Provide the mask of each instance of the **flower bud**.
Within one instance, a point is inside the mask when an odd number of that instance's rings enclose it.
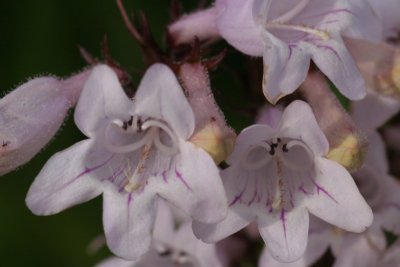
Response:
[[[185,63],[180,67],[179,76],[184,89],[188,97],[188,100],[191,105],[195,115],[195,120],[196,124],[194,133],[190,139],[195,145],[202,148],[209,153],[217,164],[223,161],[231,152],[233,148],[236,136],[232,128],[227,125],[223,114],[216,103],[211,90],[209,78],[207,70],[204,66],[199,63]]]
[[[89,71],[86,71],[71,77],[65,80],[59,80],[53,77],[41,77],[33,79],[21,85],[0,100],[0,175],[4,175],[29,161],[49,142],[56,133],[62,124],[70,107],[76,103]]]
[[[337,162],[350,171],[360,168],[363,163],[367,150],[368,145],[366,137],[357,127],[351,118],[341,105],[334,94],[330,90],[323,76],[317,73],[311,73],[302,85],[300,90],[312,108],[314,113],[321,128],[329,141],[330,149],[326,157]]]

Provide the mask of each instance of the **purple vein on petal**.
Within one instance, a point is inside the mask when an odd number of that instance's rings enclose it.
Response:
[[[287,234],[286,231],[286,213],[285,209],[282,208],[281,211],[280,215],[280,219],[282,223],[284,233],[285,239]]]
[[[108,180],[113,183],[114,183],[117,177],[123,173],[124,169],[124,167],[123,167],[118,170],[114,172],[109,176],[101,180],[101,181],[105,181]]]
[[[70,185],[81,178],[82,177],[89,173],[98,169],[104,166],[105,165],[112,159],[114,155],[113,155],[105,161],[100,164],[90,168],[89,167],[85,167],[84,171],[83,171],[74,178],[66,183],[63,187],[69,186]]]
[[[175,168],[175,173],[177,178],[183,183],[188,190],[192,191],[192,189],[188,184],[180,172],[176,169]]]
[[[302,184],[298,189],[299,191],[303,193],[307,196],[314,195],[310,192],[306,191],[305,187],[304,189],[304,184]]]
[[[257,178],[255,182],[255,186],[254,193],[252,199],[248,202],[248,206],[251,206],[254,202],[258,194],[258,180]]]
[[[238,195],[237,194],[229,205],[229,207],[230,207],[235,204],[236,204],[236,202],[240,200],[242,197],[247,188],[248,183],[248,179],[247,179],[244,187],[241,192]]]
[[[340,61],[342,61],[341,57],[339,55],[335,49],[331,47],[332,46],[318,44],[314,43],[318,48],[320,48],[328,50],[334,54],[338,59]]]
[[[128,198],[128,208],[130,206],[132,199],[132,193],[129,193]]]
[[[319,185],[315,182],[313,180],[313,183],[317,190],[317,192],[318,196],[320,192],[324,193],[327,196],[337,204],[339,204],[335,198],[323,187]]]
[[[167,183],[168,182],[166,174],[167,171],[165,169],[162,173],[162,177],[164,182]]]

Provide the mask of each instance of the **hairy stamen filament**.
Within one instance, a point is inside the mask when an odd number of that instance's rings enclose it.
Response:
[[[267,22],[266,27],[271,29],[275,29],[292,30],[299,31],[311,34],[316,36],[320,38],[325,41],[330,39],[330,36],[328,32],[322,30],[316,29],[310,27],[298,25],[284,24],[276,22],[278,23],[272,23],[268,23]]]
[[[143,173],[143,172],[146,167],[145,165],[150,154],[151,148],[151,142],[149,143],[144,145],[143,149],[142,149],[140,157],[139,162],[134,172],[128,181],[124,188],[126,192],[132,192],[136,190],[142,186],[147,179],[148,178],[141,174]]]
[[[304,9],[308,4],[310,0],[301,0],[297,5],[286,13],[285,13],[277,18],[276,17],[273,21],[272,19],[272,23],[284,23],[289,21],[295,17],[301,12],[304,10]]]

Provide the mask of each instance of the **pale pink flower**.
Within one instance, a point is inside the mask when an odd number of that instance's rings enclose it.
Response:
[[[336,86],[340,92],[350,99],[357,100],[365,97],[365,84],[356,65],[343,42],[342,36],[377,42],[383,40],[383,23],[376,14],[368,2],[361,0],[335,0],[331,1],[315,0],[216,0],[215,6],[208,9],[184,16],[169,26],[169,30],[173,40],[177,43],[191,42],[195,36],[201,39],[214,39],[218,33],[231,45],[240,51],[250,56],[263,57],[264,63],[264,72],[263,87],[264,93],[268,100],[274,104],[282,97],[295,91],[305,79],[309,68],[311,59]]]
[[[361,193],[373,211],[374,219],[368,230],[360,234],[349,233],[315,219],[310,227],[308,247],[304,256],[297,261],[289,264],[279,263],[265,250],[260,260],[260,266],[283,267],[304,267],[312,265],[329,247],[336,259],[333,267],[373,267],[380,266],[379,262],[387,248],[384,230],[400,235],[400,228],[399,224],[400,218],[400,183],[388,174],[389,170],[385,147],[382,139],[375,129],[383,124],[391,115],[385,111],[385,106],[382,102],[382,97],[375,98],[368,94],[369,98],[353,103],[352,110],[352,115],[359,123],[359,127],[367,134],[369,147],[365,162],[361,169],[352,173]],[[378,116],[371,115],[376,113]]]
[[[302,256],[306,248],[309,225],[309,212],[329,223],[346,230],[356,232],[363,232],[372,222],[372,214],[371,210],[359,192],[351,176],[342,166],[335,162],[324,158],[329,149],[328,141],[318,125],[309,105],[301,101],[294,101],[283,112],[279,125],[275,128],[265,125],[254,125],[243,130],[238,137],[234,151],[227,160],[229,167],[221,172],[230,207],[227,216],[222,222],[214,224],[194,223],[195,235],[209,243],[219,240],[243,228],[253,221],[257,221],[260,233],[273,257],[280,261],[294,261]]]
[[[33,213],[40,215],[48,215],[57,213],[69,207],[89,200],[103,193],[103,223],[108,246],[118,256],[131,260],[136,259],[149,249],[156,210],[159,197],[165,199],[197,220],[207,223],[214,223],[223,219],[226,214],[226,199],[218,169],[209,155],[186,140],[192,135],[195,125],[193,112],[174,74],[166,65],[156,64],[149,68],[142,80],[133,101],[126,96],[115,73],[105,65],[95,67],[83,90],[75,111],[75,121],[78,127],[88,138],[63,151],[56,154],[48,161],[31,186],[26,199],[27,204]]]

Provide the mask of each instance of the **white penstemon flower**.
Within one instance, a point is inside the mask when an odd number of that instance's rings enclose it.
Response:
[[[216,7],[217,11],[216,24],[222,37],[241,52],[253,56],[262,56],[264,61],[264,79],[263,84],[264,94],[271,103],[275,103],[282,97],[295,91],[305,79],[309,70],[310,58],[323,71],[345,96],[353,100],[362,98],[365,94],[364,82],[354,62],[342,41],[341,35],[362,39],[371,39],[376,40],[381,38],[381,26],[370,6],[365,1],[353,0],[349,1],[337,0],[327,2],[319,0],[251,0],[247,1],[235,0],[216,0]]]
[[[230,207],[227,218],[222,222],[214,224],[194,223],[194,229],[197,236],[208,242],[219,240],[241,229],[253,221],[257,221],[261,235],[265,241],[270,252],[278,261],[293,261],[299,258],[304,252],[306,247],[309,225],[309,217],[308,212],[332,224],[349,231],[358,232],[364,231],[372,222],[372,211],[360,194],[350,174],[339,164],[323,157],[329,149],[327,140],[317,123],[311,109],[305,102],[295,101],[288,106],[284,112],[277,128],[273,128],[266,125],[254,125],[244,130],[238,137],[234,151],[228,159],[230,167],[221,172]]]
[[[400,183],[389,175],[389,165],[386,155],[384,142],[376,130],[386,122],[398,108],[393,105],[393,99],[388,102],[383,98],[374,94],[368,94],[366,98],[356,103],[352,103],[351,113],[358,125],[367,136],[369,147],[363,167],[352,173],[362,195],[373,210],[374,218],[372,225],[362,234],[349,233],[315,219],[309,230],[309,241],[306,253],[300,260],[289,264],[280,263],[274,260],[265,248],[260,261],[260,267],[266,266],[279,267],[305,267],[314,264],[329,247],[336,260],[333,267],[347,266],[374,267],[379,265],[380,260],[387,249],[387,243],[384,231],[388,231],[396,234],[400,234],[400,229],[397,223],[400,218],[400,198],[398,194]],[[380,116],[365,116],[365,114],[375,114]]]
[[[156,64],[149,68],[142,80],[133,102],[125,95],[114,72],[106,66],[95,67],[84,88],[75,112],[75,122],[79,128],[89,139],[80,142],[66,150],[58,153],[49,160],[31,186],[26,201],[28,206],[35,214],[46,215],[56,213],[71,206],[91,199],[102,193],[104,201],[103,222],[108,246],[118,256],[131,260],[136,259],[149,249],[158,197],[164,198],[197,220],[205,222],[216,222],[222,220],[226,213],[226,199],[218,169],[209,155],[186,140],[192,135],[195,123],[193,112],[183,93],[173,72],[166,65]]]

